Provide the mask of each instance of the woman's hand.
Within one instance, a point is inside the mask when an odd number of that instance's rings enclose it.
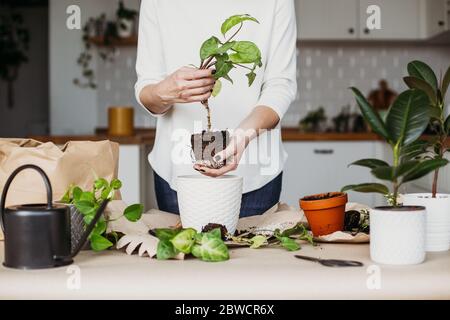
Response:
[[[237,169],[240,160],[250,140],[250,139],[243,134],[239,134],[237,135],[233,135],[229,144],[224,150],[218,153],[214,156],[214,160],[216,163],[220,163],[226,160],[226,165],[218,169],[209,168],[209,167],[196,164],[193,168],[205,175],[212,177],[217,177],[234,170]]]
[[[211,95],[216,80],[213,78],[211,69],[201,69],[186,67],[182,67],[157,84],[147,86],[140,92],[140,98],[143,104],[151,111],[155,113],[163,113],[169,109],[174,103],[184,103],[201,102],[208,99]]]

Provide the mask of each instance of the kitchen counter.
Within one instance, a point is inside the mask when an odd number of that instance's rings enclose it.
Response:
[[[86,250],[76,257],[74,265],[55,269],[23,271],[0,267],[0,299],[15,299],[25,298],[36,299],[245,299],[450,299],[450,252],[428,254],[426,263],[411,266],[376,266],[369,260],[369,245],[326,244],[318,247],[303,245],[299,254],[328,258],[337,258],[359,260],[366,265],[361,268],[328,268],[315,263],[299,260],[293,257],[295,253],[279,249],[231,249],[231,260],[221,263],[207,263],[192,259],[181,261],[160,261],[136,256],[129,256],[119,251],[110,251],[98,253]],[[72,283],[73,270],[79,270],[80,278],[80,289],[68,289],[67,282]],[[3,245],[1,245],[0,258],[3,262]],[[378,282],[381,288],[376,288]]]
[[[69,141],[82,141],[87,140],[92,141],[109,140],[123,144],[141,144],[152,145],[155,137],[155,129],[151,129],[137,128],[134,136],[126,137],[116,137],[108,135],[106,129],[100,128],[92,135],[67,135],[33,136],[29,137],[39,141],[46,142],[50,141],[59,144],[63,144]],[[372,133],[302,133],[296,128],[282,128],[282,137],[283,141],[375,141],[380,139],[376,134]]]

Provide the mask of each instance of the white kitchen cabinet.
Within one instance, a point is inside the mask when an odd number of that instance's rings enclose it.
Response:
[[[298,31],[298,37],[300,40],[331,39],[335,40],[344,39],[356,39],[358,31],[358,0],[296,0],[296,8]]]
[[[141,203],[141,179],[142,175],[141,168],[141,160],[142,154],[140,145],[120,145],[119,152],[119,163],[118,178],[122,181],[122,185],[121,191],[122,199],[128,204]]]
[[[449,29],[450,0],[422,0],[424,1],[423,5],[425,13],[425,38],[431,38]]]
[[[380,142],[363,141],[353,142],[313,142],[285,142],[284,145],[289,156],[284,169],[283,182],[283,187],[281,201],[293,206],[298,207],[298,202],[301,197],[312,194],[325,192],[338,191],[345,185],[350,184],[354,184],[373,181],[370,170],[360,167],[347,167],[352,162],[359,159],[377,157]],[[349,201],[354,202],[363,203],[372,206],[376,204],[380,204],[377,197],[372,194],[365,194],[353,192],[349,192]]]
[[[359,34],[361,39],[381,39],[404,40],[419,39],[421,36],[421,23],[420,0],[359,0],[360,20],[360,27]],[[381,11],[381,29],[370,30],[367,26],[367,19],[371,15],[367,13],[367,8],[371,5],[376,5],[380,7]]]

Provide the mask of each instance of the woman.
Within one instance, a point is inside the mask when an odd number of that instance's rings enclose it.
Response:
[[[143,0],[141,5],[138,50],[136,67],[138,78],[135,88],[137,100],[152,116],[158,117],[154,147],[148,158],[155,173],[155,190],[159,208],[165,211],[178,213],[176,190],[176,176],[199,172],[212,178],[231,172],[244,178],[241,217],[262,214],[278,202],[281,192],[282,168],[287,156],[282,146],[279,125],[281,119],[296,96],[296,24],[293,0],[191,0]],[[210,100],[213,126],[219,129],[234,129],[229,146],[214,158],[218,163],[227,158],[227,164],[221,168],[215,169],[197,164],[193,166],[189,153],[180,152],[180,146],[188,147],[190,134],[201,131],[206,125],[204,109],[200,102],[210,98],[214,82],[211,69],[201,70],[188,66],[199,61],[199,49],[204,40],[213,35],[218,36],[221,24],[228,16],[246,13],[258,19],[260,23],[247,23],[237,37],[256,43],[262,52],[263,67],[257,70],[257,76],[252,86],[248,87],[244,71],[235,69],[229,72],[235,83],[224,83],[220,95]],[[269,148],[271,153],[262,160],[261,154],[267,153]],[[267,147],[268,136],[272,139]]]

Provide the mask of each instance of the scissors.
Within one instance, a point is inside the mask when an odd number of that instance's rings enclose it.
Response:
[[[362,263],[358,261],[345,260],[329,259],[323,259],[305,256],[299,255],[295,255],[296,258],[313,262],[317,262],[324,266],[331,267],[358,267],[363,266],[363,263]]]

